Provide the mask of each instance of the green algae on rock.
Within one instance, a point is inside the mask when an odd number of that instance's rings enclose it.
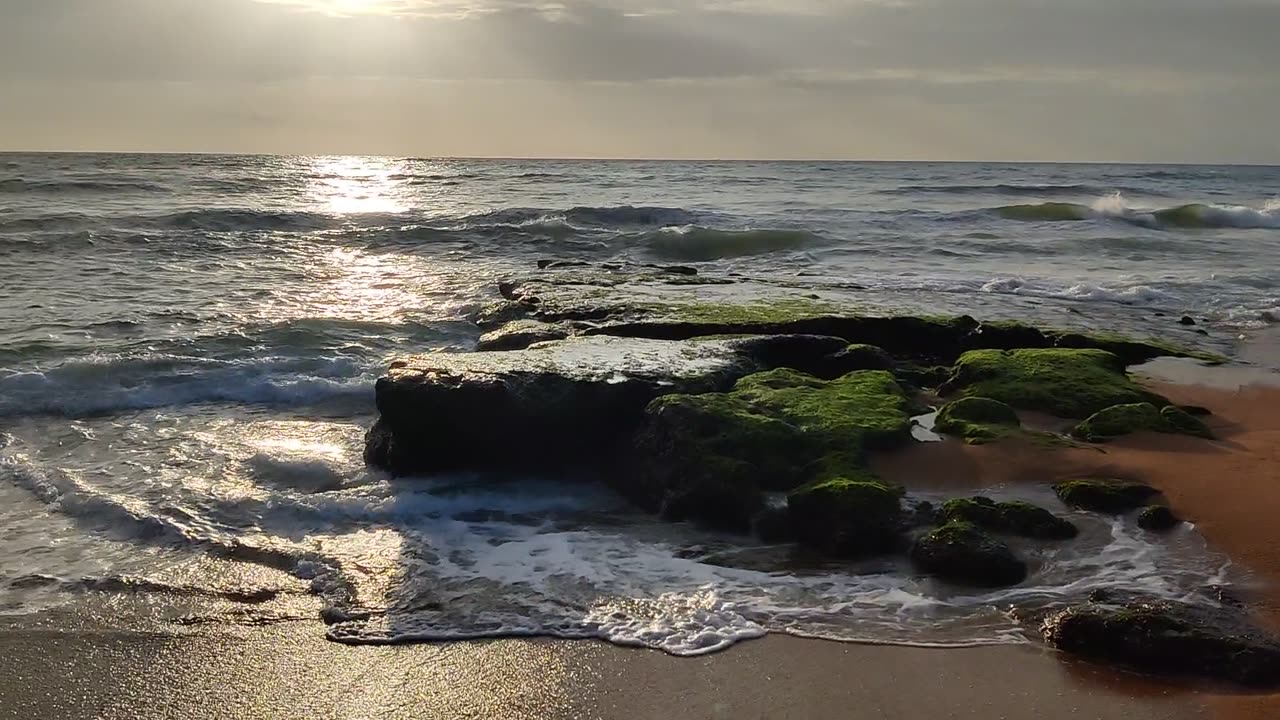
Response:
[[[714,503],[714,517],[698,517],[705,511],[683,499],[688,495],[734,496],[728,507],[756,512],[760,502],[735,499],[757,497],[765,490],[789,491],[811,480],[840,477],[869,480],[864,464],[866,449],[897,446],[910,440],[911,403],[888,371],[859,371],[828,382],[793,370],[782,369],[750,375],[740,380],[729,393],[677,394],[656,398],[645,411],[645,421],[637,439],[637,467],[618,489],[642,506],[656,510],[684,509],[682,517],[747,529],[752,518],[747,513],[736,515],[729,524],[721,521],[726,502]]]
[[[1203,423],[1175,406],[1170,405],[1161,410],[1151,403],[1145,402],[1110,406],[1094,414],[1076,426],[1071,432],[1074,437],[1093,442],[1101,442],[1138,432],[1180,433],[1205,438],[1212,438],[1212,434]]]
[[[980,444],[1004,438],[1020,428],[1020,423],[1016,412],[1007,404],[987,398],[979,397],[968,397],[949,403],[942,407],[937,416],[934,426],[936,432],[958,436],[971,444]]]
[[[994,532],[1010,534],[1037,539],[1054,540],[1075,538],[1079,532],[1074,524],[1038,506],[1021,501],[997,502],[985,497],[976,497],[967,499],[954,499],[942,504],[941,518],[947,522],[959,521],[968,522]]]
[[[1005,543],[991,536],[972,523],[961,521],[951,521],[920,537],[911,549],[911,560],[920,571],[948,582],[979,587],[1000,587],[1019,584],[1027,577],[1026,566]]]
[[[802,542],[831,554],[843,556],[858,556],[886,552],[893,549],[898,542],[904,516],[901,502],[903,491],[872,480],[838,477],[814,481],[792,491],[787,497],[791,528]]]
[[[1167,506],[1156,505],[1145,508],[1139,515],[1138,520],[1139,527],[1152,532],[1165,532],[1179,526],[1182,521]]]
[[[1121,360],[1110,352],[1088,349],[1023,349],[1019,350],[978,350],[965,353],[957,362],[952,376],[941,390],[946,393],[957,392],[966,397],[982,397],[999,401],[1020,409],[1041,411],[1068,418],[1083,418],[1113,405],[1146,402],[1168,405],[1167,401],[1133,382],[1126,374]]]
[[[1076,479],[1054,484],[1052,488],[1065,505],[1080,509],[1113,514],[1122,514],[1141,507],[1153,497],[1159,494],[1158,490],[1142,483],[1109,479]]]

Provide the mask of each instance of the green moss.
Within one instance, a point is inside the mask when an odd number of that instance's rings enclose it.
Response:
[[[1161,414],[1165,422],[1172,432],[1209,439],[1213,440],[1214,436],[1205,423],[1178,406],[1168,405],[1161,410]]]
[[[841,477],[855,480],[872,479],[865,465],[865,450],[910,442],[910,402],[888,371],[859,371],[828,382],[796,371],[783,369],[751,375],[739,381],[729,393],[662,396],[649,405],[638,441],[639,476],[628,488],[633,499],[648,507],[664,507],[669,515],[736,529],[747,529],[762,490],[789,491],[811,480]]]
[[[1150,402],[1112,406],[1096,413],[1072,429],[1072,436],[1093,442],[1101,442],[1138,432],[1178,433],[1211,438],[1211,433],[1203,423],[1175,406],[1166,406],[1162,411]]]
[[[989,350],[970,351],[961,356],[944,390],[958,392],[967,397],[986,397],[1022,409],[1043,411],[1063,417],[1084,417],[1113,405],[1154,401],[1164,406],[1167,401],[1137,385],[1123,372],[1123,365],[1115,355],[1101,350],[1075,349],[1025,349],[1011,351]]]
[[[1126,481],[1105,479],[1075,479],[1055,484],[1052,489],[1066,505],[1081,509],[1114,514],[1121,514],[1145,505],[1148,500],[1158,494],[1158,491],[1144,484]]]
[[[834,316],[852,316],[856,312],[855,308],[845,305],[807,298],[779,298],[772,300],[747,303],[653,303],[631,305],[632,310],[655,318],[668,319],[672,321],[730,325],[780,324],[809,319]]]
[[[937,432],[961,437],[969,444],[981,444],[1005,438],[1019,429],[1020,425],[1016,412],[1009,406],[1004,403],[986,398],[970,397],[947,404],[939,411],[934,427]]]
[[[1039,539],[1070,539],[1078,534],[1077,528],[1071,523],[1036,505],[1019,501],[998,503],[984,497],[951,500],[943,504],[941,516],[944,520],[968,522],[992,531]]]
[[[955,520],[946,524],[919,538],[911,550],[911,558],[916,567],[924,573],[955,583],[983,587],[999,587],[1017,584],[1026,578],[1026,566],[1005,543],[989,535],[974,524]]]
[[[848,556],[866,555],[891,550],[896,543],[903,523],[902,491],[864,477],[856,478],[836,477],[814,481],[791,492],[788,496],[789,523],[801,541],[830,553]]]

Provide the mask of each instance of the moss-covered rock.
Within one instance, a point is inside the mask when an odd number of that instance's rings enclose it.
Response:
[[[1167,506],[1156,505],[1145,508],[1138,516],[1138,525],[1143,529],[1154,532],[1166,532],[1180,525],[1182,521]]]
[[[1006,544],[986,533],[972,523],[954,520],[920,537],[911,549],[911,560],[918,570],[948,582],[979,587],[1000,587],[1018,584],[1025,579],[1027,572],[1026,566]]]
[[[787,495],[791,527],[802,542],[829,553],[844,556],[859,556],[889,551],[897,545],[904,520],[901,500],[904,492],[876,481],[863,478],[853,479],[838,477],[810,482]]]
[[[1019,501],[998,503],[984,496],[965,499],[954,499],[943,504],[941,514],[945,522],[968,522],[991,531],[1012,534],[1031,538],[1051,540],[1074,538],[1079,532],[1074,524],[1036,505]]]
[[[1213,437],[1204,423],[1175,406],[1167,406],[1162,410],[1150,403],[1135,403],[1111,406],[1094,414],[1073,428],[1072,436],[1092,442],[1101,442],[1139,432],[1182,433],[1206,438]]]
[[[1111,406],[1092,415],[1072,429],[1072,436],[1093,442],[1100,442],[1138,432],[1163,432],[1168,428],[1158,408],[1154,404],[1144,402]]]
[[[1055,484],[1052,489],[1066,505],[1080,509],[1113,514],[1125,513],[1143,506],[1153,497],[1159,494],[1157,490],[1145,484],[1127,481],[1106,479],[1075,479]]]
[[[645,508],[679,510],[682,518],[701,520],[695,499],[728,494],[758,498],[763,490],[788,491],[814,479],[870,477],[864,465],[866,449],[896,446],[910,441],[910,402],[892,376],[886,371],[859,371],[829,382],[791,370],[776,370],[743,377],[730,392],[663,396],[649,404],[638,440],[634,472],[624,477],[619,489]],[[757,502],[728,503],[728,509],[752,510],[728,523],[728,527],[747,530]],[[724,503],[717,503],[717,513],[707,519],[725,527]]]
[[[1021,426],[1016,412],[1007,404],[987,398],[979,397],[967,397],[947,404],[939,411],[934,427],[937,432],[961,437],[970,444],[980,444],[1005,438]]]
[[[1162,406],[1169,404],[1163,398],[1140,387],[1125,374],[1123,362],[1116,355],[1100,350],[1076,349],[1025,349],[1012,351],[982,350],[967,352],[957,361],[952,377],[941,389],[945,393],[957,392],[966,397],[981,397],[999,401],[1017,408],[1047,412],[1061,417],[1082,418],[1114,405],[1149,402]]]
[[[1204,422],[1181,407],[1169,405],[1161,409],[1161,414],[1166,424],[1172,432],[1213,440],[1214,436]]]
[[[1190,676],[1254,686],[1273,687],[1280,683],[1280,641],[1251,624],[1243,610],[1219,605],[1193,604],[1154,599],[1132,598],[1115,599],[1099,596],[1093,601],[1054,613],[1043,621],[1041,629],[1047,643],[1065,652],[1146,672]]]

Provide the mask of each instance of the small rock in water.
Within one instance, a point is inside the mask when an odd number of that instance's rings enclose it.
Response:
[[[953,521],[921,537],[912,548],[911,558],[916,567],[923,572],[950,582],[979,587],[1000,587],[1018,584],[1026,578],[1027,570],[1025,565],[1006,544],[984,532],[971,523]]]
[[[1139,526],[1146,530],[1156,532],[1165,532],[1178,526],[1182,521],[1166,506],[1150,506],[1142,511],[1138,519]]]
[[[1183,315],[1179,321],[1179,324],[1185,326],[1193,326],[1197,324],[1194,318]]]

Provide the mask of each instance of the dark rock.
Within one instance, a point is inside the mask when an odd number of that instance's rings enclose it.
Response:
[[[788,542],[794,539],[795,535],[792,525],[788,508],[784,507],[769,507],[758,513],[752,520],[752,532],[764,542],[769,543],[777,543]]]
[[[998,503],[986,497],[976,497],[968,499],[948,500],[942,507],[941,517],[944,522],[953,521],[968,522],[991,531],[1038,539],[1052,540],[1069,539],[1077,536],[1078,530],[1074,524],[1044,509],[1029,503],[1019,501]]]
[[[1139,432],[1176,433],[1211,439],[1213,435],[1203,422],[1175,406],[1170,405],[1158,410],[1153,403],[1132,403],[1112,406],[1096,413],[1071,430],[1073,436],[1092,442],[1104,442],[1119,437]]]
[[[893,550],[899,543],[904,517],[901,502],[903,491],[875,481],[836,478],[812,482],[788,494],[788,506],[792,528],[801,542],[831,554],[851,557],[866,556]]]
[[[1144,509],[1138,517],[1138,525],[1143,529],[1155,532],[1163,532],[1173,529],[1183,522],[1166,506],[1151,506]]]
[[[536,343],[564,339],[571,334],[572,328],[564,324],[556,325],[529,320],[520,320],[505,324],[496,330],[485,333],[478,341],[477,351],[502,351],[523,350]]]
[[[1206,330],[1197,328],[1194,332],[1199,335],[1207,337],[1209,334]]]
[[[1145,484],[1120,480],[1098,479],[1078,479],[1058,483],[1053,486],[1054,491],[1066,505],[1080,509],[1113,514],[1122,514],[1143,506],[1153,497],[1159,494],[1157,490]]]
[[[1184,316],[1179,320],[1179,324],[1185,326],[1193,326],[1197,324],[1193,318],[1189,316]]]
[[[920,571],[948,582],[979,587],[1000,587],[1018,584],[1026,578],[1027,570],[1025,565],[1006,544],[989,535],[969,522],[950,522],[919,538],[911,550],[911,560]]]
[[[367,437],[365,460],[399,475],[448,470],[535,469],[584,462],[609,451],[641,420],[643,408],[655,397],[672,392],[704,392],[724,389],[736,379],[758,368],[737,351],[732,340],[703,340],[681,343],[605,338],[576,338],[520,351],[464,353],[432,353],[409,358],[378,381],[375,394],[381,417]]]
[[[1184,412],[1194,417],[1203,417],[1210,416],[1213,414],[1211,410],[1202,406],[1184,404],[1176,406]]]
[[[908,519],[909,526],[915,528],[931,527],[939,523],[939,510],[933,503],[926,501],[919,501],[911,508]]]
[[[1280,642],[1251,624],[1243,610],[1212,604],[1194,604],[1155,599],[1113,599],[1103,595],[1097,600],[1052,614],[1043,621],[1041,629],[1047,642],[1062,651],[1097,661],[1114,664],[1149,673],[1186,676],[1258,687],[1273,687],[1280,683]]]

